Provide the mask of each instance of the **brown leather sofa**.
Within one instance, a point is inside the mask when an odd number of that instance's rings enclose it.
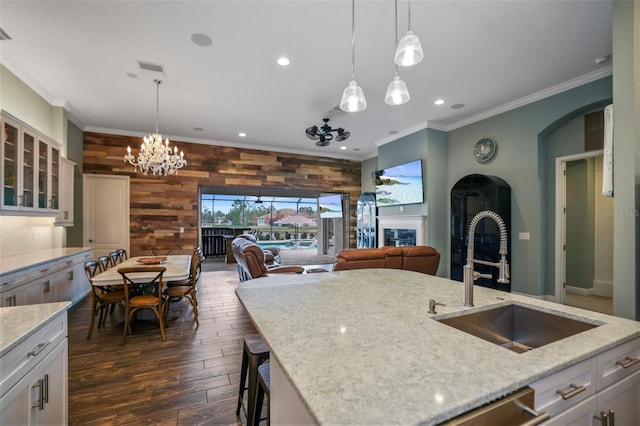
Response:
[[[334,262],[334,271],[373,268],[385,268],[409,270],[431,275],[435,275],[439,266],[440,254],[435,248],[428,246],[408,246],[404,247],[387,246],[380,248],[344,249],[338,253]]]
[[[304,268],[300,266],[283,266],[271,268],[267,268],[265,261],[265,254],[262,248],[256,244],[242,237],[236,237],[231,244],[232,251],[237,263],[237,267],[239,278],[241,282],[256,278],[265,277],[273,273],[296,273],[300,274],[304,272]]]
[[[279,266],[281,262],[280,253],[280,249],[276,247],[261,247],[265,254],[265,264],[269,267],[275,266]],[[249,234],[241,234],[237,236],[243,238],[244,238],[254,243],[258,243],[256,239],[253,235]]]

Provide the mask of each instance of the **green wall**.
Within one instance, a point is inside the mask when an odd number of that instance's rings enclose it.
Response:
[[[554,194],[547,193],[547,181],[555,169],[548,170],[544,160],[546,156],[546,141],[539,143],[541,134],[581,110],[587,106],[593,110],[593,104],[602,103],[611,98],[611,78],[607,77],[478,122],[453,130],[449,133],[447,187],[448,192],[461,177],[474,173],[497,176],[503,179],[512,187],[511,247],[511,269],[515,278],[512,282],[512,291],[534,295],[552,294],[553,282],[547,283],[546,247],[547,239],[545,231],[548,221],[553,222],[553,217],[546,217],[547,202],[553,203]],[[492,137],[499,145],[497,156],[490,163],[480,164],[473,159],[472,151],[474,143],[482,137]],[[514,237],[520,232],[530,232],[530,240],[520,240]],[[449,223],[442,224],[449,229]]]
[[[82,211],[83,213],[82,198],[82,181],[83,137],[83,133],[81,129],[69,120],[67,138],[67,158],[76,163],[74,170],[74,226],[67,228],[67,246],[74,247],[79,247],[83,246],[83,238],[82,234],[83,230]]]

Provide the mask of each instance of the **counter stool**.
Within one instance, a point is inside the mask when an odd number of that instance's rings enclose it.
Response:
[[[261,416],[263,405],[264,396],[266,395],[268,400],[267,405],[267,416],[266,418],[268,426],[270,425],[270,364],[267,362],[259,366],[258,371],[258,386],[256,394],[255,410],[254,415],[254,426],[258,426],[261,420],[265,420]]]
[[[237,407],[236,416],[240,415],[241,408],[243,408],[247,421],[247,425],[253,425],[253,420],[256,392],[258,385],[258,367],[269,358],[269,348],[259,334],[244,336],[244,345]],[[243,398],[245,390],[248,390],[247,406],[245,406]]]

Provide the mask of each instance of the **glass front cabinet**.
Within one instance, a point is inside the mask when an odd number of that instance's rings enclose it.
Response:
[[[60,151],[59,146],[18,121],[2,115],[2,145],[1,149],[2,159],[1,165],[0,208],[4,211],[21,211],[41,213],[57,213],[59,209],[60,189],[59,175],[60,169]]]

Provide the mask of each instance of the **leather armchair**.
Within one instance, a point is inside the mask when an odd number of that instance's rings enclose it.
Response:
[[[271,268],[267,268],[265,261],[265,253],[258,245],[242,237],[236,237],[231,244],[233,254],[237,262],[238,275],[241,282],[256,278],[265,277],[275,273],[296,273],[300,274],[304,272],[303,266],[280,266]]]
[[[276,247],[264,247],[263,249],[265,256],[265,263],[269,268],[280,265],[281,263],[280,253],[280,249]],[[248,234],[241,234],[237,236],[246,239],[254,243],[258,242],[257,241],[254,235]]]

